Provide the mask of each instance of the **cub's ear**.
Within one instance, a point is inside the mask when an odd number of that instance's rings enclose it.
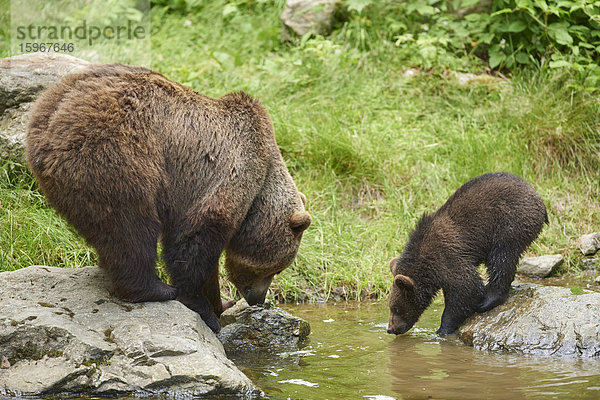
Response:
[[[301,233],[309,227],[312,221],[311,217],[309,213],[305,211],[301,211],[293,214],[290,218],[290,226],[293,232],[297,234]]]
[[[399,258],[400,257],[396,257],[392,259],[389,264],[390,270],[392,273],[393,274],[395,275],[394,268],[395,267],[397,262]]]
[[[394,283],[397,287],[412,290],[416,289],[415,288],[415,282],[409,277],[401,274],[397,274],[394,278]]]
[[[307,200],[306,196],[301,192],[298,192],[299,195],[302,201],[304,206],[306,206]]]

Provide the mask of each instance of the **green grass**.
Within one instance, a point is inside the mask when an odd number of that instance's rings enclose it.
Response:
[[[168,77],[213,97],[242,89],[261,99],[273,118],[278,144],[298,187],[306,194],[314,223],[305,234],[296,262],[273,281],[272,295],[283,301],[328,298],[337,287],[345,287],[352,298],[385,296],[391,281],[387,262],[401,251],[410,231],[422,213],[434,211],[466,180],[489,171],[508,171],[524,177],[544,197],[551,220],[527,255],[561,253],[568,259],[563,270],[578,271],[581,257],[575,247],[580,234],[597,231],[600,224],[600,137],[599,96],[593,92],[578,92],[570,88],[571,77],[549,72],[521,71],[506,82],[488,81],[461,86],[452,76],[451,69],[479,72],[479,61],[458,58],[411,77],[404,76],[414,59],[383,36],[370,35],[368,51],[354,42],[346,26],[327,38],[317,37],[288,44],[279,40],[279,8],[254,2],[240,2],[239,11],[223,16],[224,1],[215,1],[191,14],[169,13],[157,7],[153,8],[152,67]],[[0,270],[11,270],[33,264],[76,266],[93,264],[96,256],[43,201],[28,175],[5,166],[0,188]]]
[[[65,267],[80,267],[96,264],[96,258],[93,250],[87,247],[84,242],[53,210],[49,208],[43,197],[36,189],[34,179],[23,166],[7,161],[0,170],[0,271],[9,271],[32,265],[45,265]]]

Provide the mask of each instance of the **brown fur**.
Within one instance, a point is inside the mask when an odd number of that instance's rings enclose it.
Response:
[[[262,302],[272,277],[288,266],[295,257],[303,231],[312,222],[304,207],[304,202],[285,166],[276,143],[270,118],[258,101],[243,93],[229,94],[217,99],[207,97],[147,69],[112,64],[92,67],[84,72],[68,76],[42,94],[33,108],[27,136],[26,158],[50,204],[67,219],[98,253],[100,266],[110,275],[116,295],[130,301],[156,301],[177,298],[201,315],[213,330],[219,330],[217,315],[222,311],[218,280],[218,258],[225,248],[228,276],[251,304]],[[174,288],[162,283],[155,274],[156,248],[159,235],[162,239],[165,260]]]
[[[515,274],[517,263],[522,253],[538,235],[547,219],[546,209],[543,201],[533,188],[520,178],[507,173],[490,173],[472,179],[459,188],[437,212],[423,216],[412,233],[402,255],[389,263],[394,278],[389,297],[390,312],[389,333],[397,334],[406,332],[413,326],[439,290],[444,290],[445,307],[438,333],[447,334],[454,332],[464,320],[475,312],[484,312],[504,302]],[[485,263],[489,276],[489,281],[485,287],[476,269],[481,263]]]

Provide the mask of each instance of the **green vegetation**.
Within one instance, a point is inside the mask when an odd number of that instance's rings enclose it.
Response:
[[[346,0],[351,4],[360,4],[359,15],[365,16],[363,26],[373,19],[376,26],[383,25],[394,37],[396,45],[417,53],[425,65],[434,66],[441,60],[451,60],[457,54],[477,55],[487,62],[491,68],[513,68],[517,66],[529,66],[541,70],[565,68],[578,76],[580,88],[596,90],[600,76],[600,54],[598,50],[600,45],[600,3],[594,0],[562,1],[530,0],[471,0],[387,1],[380,5],[374,0]]]
[[[450,2],[346,1],[351,9],[329,37],[308,36],[286,43],[280,39],[281,0],[245,0],[227,1],[158,0],[152,7],[152,68],[200,92],[214,97],[242,89],[261,99],[273,117],[278,145],[299,189],[306,194],[314,223],[305,234],[296,262],[274,280],[271,293],[279,299],[292,300],[328,298],[337,287],[344,287],[352,298],[385,296],[391,281],[387,262],[399,253],[420,215],[436,210],[466,180],[489,171],[508,171],[526,178],[545,200],[551,221],[527,254],[561,253],[566,257],[565,270],[578,271],[581,257],[575,247],[580,235],[597,230],[600,225],[600,104],[593,77],[598,53],[584,51],[588,43],[598,46],[595,32],[576,34],[566,27],[574,42],[568,47],[547,31],[552,24],[581,20],[578,9],[543,19],[547,33],[536,46],[527,39],[536,28],[525,2],[492,16],[487,25],[460,31],[458,25],[469,25],[451,15]],[[33,179],[21,166],[6,162],[0,172],[0,270],[10,270],[36,264],[76,267],[96,263],[95,255],[71,229],[50,209],[37,191]],[[500,19],[516,16],[528,27],[516,32],[499,27]],[[510,80],[483,73],[491,65],[500,69]],[[503,38],[511,46],[496,56],[493,49]],[[474,80],[461,84],[458,72],[477,74]],[[403,12],[419,3],[427,3],[429,8]],[[549,65],[548,61],[568,60],[568,64]],[[542,1],[530,1],[535,11]],[[434,34],[424,35],[423,24]],[[572,47],[581,47],[576,58]]]
[[[11,270],[33,265],[46,265],[66,267],[80,267],[96,264],[93,250],[85,246],[83,240],[48,206],[43,197],[37,190],[34,179],[24,166],[10,162],[5,162],[0,169],[0,270]]]

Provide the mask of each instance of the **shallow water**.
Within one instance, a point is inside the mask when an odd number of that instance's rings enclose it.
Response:
[[[386,333],[388,310],[387,304],[343,303],[338,305],[319,304],[283,305],[286,310],[309,321],[312,331],[309,342],[301,351],[263,358],[255,357],[235,360],[243,370],[271,399],[375,399],[379,400],[398,399],[474,399],[563,398],[600,399],[600,360],[594,359],[548,358],[477,351],[459,342],[455,337],[441,338],[435,335],[444,306],[433,304],[409,333],[395,337]]]

